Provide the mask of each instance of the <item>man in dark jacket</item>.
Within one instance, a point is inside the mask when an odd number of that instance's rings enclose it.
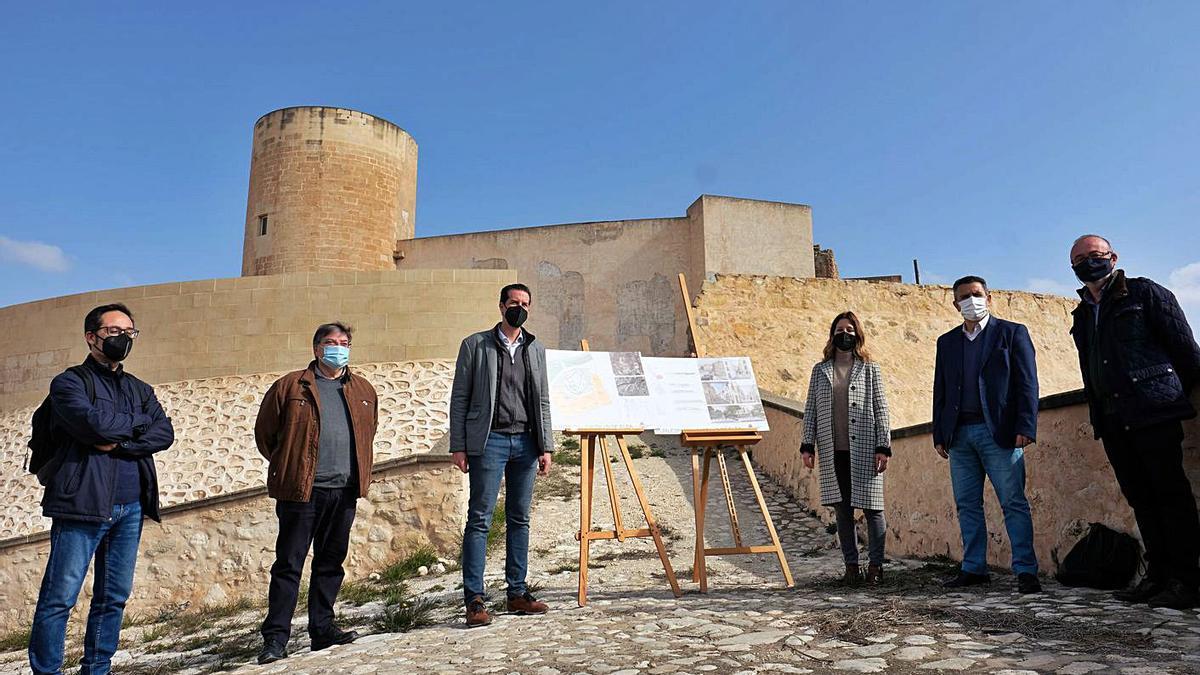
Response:
[[[1104,237],[1087,234],[1074,242],[1069,256],[1074,271],[1083,284],[1071,331],[1079,353],[1081,370],[1095,434],[1102,442],[1122,492],[1133,510],[1146,551],[1148,571],[1136,587],[1115,595],[1124,601],[1181,609],[1197,606],[1200,581],[1200,520],[1191,487],[1182,465],[1182,420],[1197,416],[1188,395],[1200,376],[1200,350],[1181,308],[1171,292],[1146,278],[1127,278],[1123,270],[1115,269],[1118,256]]]
[[[969,275],[953,283],[954,304],[965,321],[938,339],[933,398],[933,440],[939,456],[950,459],[950,470],[963,544],[963,560],[959,574],[944,584],[948,589],[990,582],[987,565],[987,531],[983,506],[984,477],[990,479],[1002,509],[1012,551],[1012,570],[1017,574],[1018,590],[1023,593],[1041,592],[1034,549],[1032,517],[1025,493],[1024,448],[1035,441],[1037,428],[1038,392],[1035,351],[1026,326],[990,316],[991,297],[984,279]]]
[[[522,284],[511,284],[501,290],[499,308],[503,320],[492,328],[466,337],[460,346],[450,401],[450,448],[456,467],[469,474],[470,491],[462,554],[463,584],[467,626],[472,627],[491,623],[484,600],[483,580],[488,532],[502,477],[506,483],[506,560],[507,610],[527,614],[547,612],[547,605],[535,599],[526,587],[530,507],[535,473],[546,476],[551,468],[553,444],[545,350],[533,335],[522,329],[531,303],[530,289]]]
[[[314,548],[308,599],[310,645],[313,652],[357,639],[356,631],[339,629],[334,623],[334,604],[344,577],[343,563],[348,552],[350,532],[356,513],[357,498],[367,496],[373,463],[373,445],[378,416],[377,394],[370,382],[348,370],[352,329],[341,322],[320,325],[313,336],[313,361],[304,369],[287,374],[274,383],[264,396],[255,425],[255,441],[260,452],[268,461],[268,495],[276,500],[279,529],[268,597],[268,611],[261,628],[264,646],[257,660],[262,664],[285,658],[303,565],[310,547]]]
[[[128,355],[138,334],[130,310],[119,303],[95,307],[84,319],[84,338],[90,352],[82,368],[90,383],[82,381],[78,372],[69,370],[55,377],[50,386],[53,435],[61,444],[52,462],[57,468],[47,480],[42,502],[44,515],[52,519],[49,557],[40,590],[30,637],[29,658],[34,674],[61,672],[67,622],[91,562],[95,559],[94,589],[87,623],[81,667],[84,673],[108,673],[117,645],[126,601],[130,596],[144,515],[159,521],[158,484],[153,454],[171,447],[175,437],[172,425],[156,398],[153,388],[125,372],[121,363]]]

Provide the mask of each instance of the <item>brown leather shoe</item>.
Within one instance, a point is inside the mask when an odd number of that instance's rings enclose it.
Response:
[[[508,611],[523,614],[542,614],[548,612],[548,605],[538,600],[527,591],[522,597],[507,597],[507,607]]]
[[[466,611],[466,626],[473,627],[485,626],[491,623],[491,618],[487,611],[483,596],[476,596],[467,604]]]
[[[844,585],[853,586],[859,586],[863,581],[863,576],[860,567],[856,564],[853,565],[847,564],[844,576],[842,577],[841,581]]]
[[[874,564],[869,564],[865,577],[865,583],[870,584],[879,584],[882,580],[882,566]]]

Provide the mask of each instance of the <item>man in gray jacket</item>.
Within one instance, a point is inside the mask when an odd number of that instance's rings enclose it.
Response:
[[[553,447],[545,350],[534,336],[521,328],[527,319],[532,297],[528,286],[513,283],[501,289],[499,309],[503,320],[493,328],[466,337],[460,347],[450,401],[450,448],[455,466],[469,475],[470,496],[462,550],[463,589],[468,627],[487,625],[491,620],[485,605],[483,581],[486,557],[487,537],[502,477],[505,481],[507,610],[524,614],[546,613],[548,606],[532,597],[526,586],[530,511],[535,473],[544,476],[550,472]]]

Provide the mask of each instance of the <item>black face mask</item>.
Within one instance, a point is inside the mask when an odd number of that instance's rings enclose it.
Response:
[[[1104,278],[1109,275],[1112,271],[1114,263],[1111,258],[1088,258],[1072,266],[1073,271],[1079,280],[1085,283],[1094,282]]]
[[[834,335],[833,342],[834,346],[839,350],[845,352],[850,351],[857,345],[857,336],[843,332]]]
[[[509,325],[515,328],[519,328],[524,324],[528,317],[528,313],[526,309],[519,305],[514,305],[506,309],[504,315],[505,322]]]
[[[133,339],[129,336],[122,333],[114,336],[107,337],[102,341],[100,346],[103,353],[110,361],[119,362],[125,359],[131,351],[133,344]]]

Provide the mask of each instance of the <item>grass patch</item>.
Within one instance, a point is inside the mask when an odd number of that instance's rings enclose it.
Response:
[[[637,445],[631,445],[627,447],[631,459],[640,459],[647,455],[645,446]]]
[[[387,632],[407,632],[417,628],[434,624],[433,613],[437,606],[436,602],[429,598],[402,598],[393,603],[388,605],[375,623],[377,629]]]
[[[574,451],[578,452],[580,445],[578,439],[574,437],[564,437],[559,444],[562,450]]]
[[[436,552],[432,547],[426,546],[417,549],[400,561],[391,565],[380,572],[382,580],[389,582],[400,582],[418,576],[418,569],[423,566],[429,568],[439,561]]]
[[[0,652],[9,652],[23,650],[28,647],[31,634],[31,627],[19,629],[8,632],[0,636]]]
[[[493,511],[491,522],[487,536],[486,549],[489,554],[504,540],[506,532],[506,515],[505,504],[503,500],[499,500],[496,505]]]
[[[656,445],[650,445],[650,456],[658,458],[666,458],[667,456],[666,451]]]

